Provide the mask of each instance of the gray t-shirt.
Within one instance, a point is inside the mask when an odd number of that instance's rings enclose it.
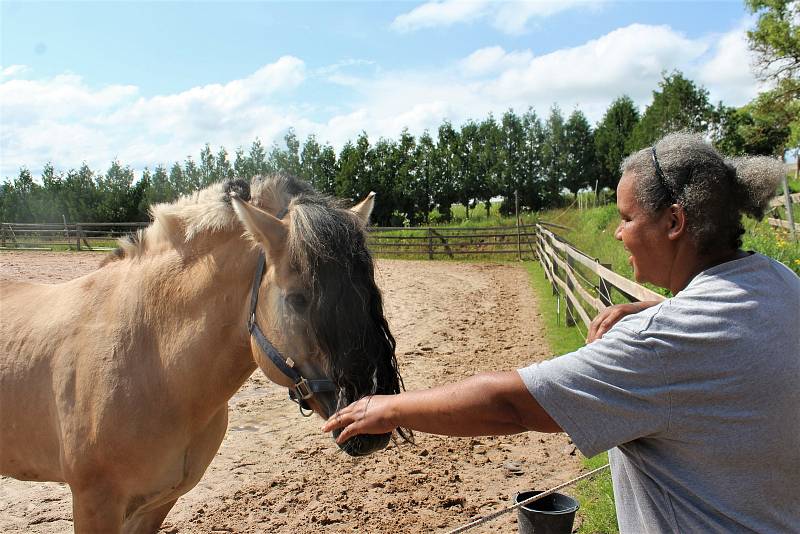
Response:
[[[585,456],[609,450],[619,527],[624,533],[667,532],[800,532],[800,278],[783,265],[758,253],[700,272],[680,294],[640,313],[625,317],[600,339],[572,353],[518,370],[533,397],[572,439]]]

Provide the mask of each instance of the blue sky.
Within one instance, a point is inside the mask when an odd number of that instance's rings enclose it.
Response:
[[[458,125],[512,108],[521,113],[531,106],[543,117],[556,102],[566,114],[579,107],[594,124],[614,98],[627,93],[643,110],[664,71],[678,69],[709,90],[712,100],[742,106],[760,90],[751,71],[744,31],[754,22],[740,1],[692,2],[624,2],[581,0],[510,2],[448,0],[425,2],[0,2],[0,176],[14,176],[22,164],[37,173],[47,160],[63,171],[85,162],[100,171],[115,157],[137,169],[197,156],[205,142],[232,152],[259,137],[267,146],[280,141],[291,126],[302,140],[310,134],[337,147],[365,130],[373,141],[381,137],[397,138],[405,126],[414,135],[437,128],[445,118]]]

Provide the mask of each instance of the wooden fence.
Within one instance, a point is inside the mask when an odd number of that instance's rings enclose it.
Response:
[[[395,256],[428,258],[432,260],[438,257],[461,258],[478,257],[486,255],[520,259],[530,259],[535,257],[535,225],[526,225],[521,224],[513,226],[474,227],[445,228],[441,227],[402,228],[380,227],[369,227],[369,243],[371,251],[379,256]]]
[[[771,200],[770,205],[771,211],[777,211],[777,208],[784,207],[785,219],[778,217],[768,217],[767,221],[770,226],[794,230],[794,234],[800,233],[800,223],[794,222],[794,218],[792,214],[792,205],[800,203],[800,193],[796,193],[789,195],[782,194],[776,197]]]
[[[545,227],[551,224],[543,222],[537,226],[536,241],[536,250],[546,276],[551,283],[554,295],[559,295],[563,293],[566,304],[566,326],[575,326],[579,319],[587,329],[593,317],[613,303],[612,291],[616,291],[628,301],[663,300],[663,296],[616,273],[610,269],[610,265],[604,264],[577,249]]]
[[[368,231],[370,248],[376,254],[382,256],[426,257],[431,260],[440,257],[456,258],[493,256],[521,259],[532,259],[535,255],[535,225],[521,225],[510,226],[445,228],[426,227],[412,228],[370,227]],[[80,250],[107,250],[112,248],[116,239],[149,225],[144,223],[92,223],[56,224],[0,223],[0,248],[22,250],[48,250],[58,247]]]
[[[140,228],[146,227],[149,223],[94,223],[50,224],[8,223],[2,222],[0,226],[0,249],[35,250],[50,250],[55,247],[64,247],[77,250],[108,250],[113,247],[114,242],[117,238],[134,232]]]

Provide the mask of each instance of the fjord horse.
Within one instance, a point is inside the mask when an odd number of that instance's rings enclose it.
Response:
[[[302,182],[282,175],[268,178],[217,184],[173,203],[154,206],[152,224],[136,236],[122,241],[117,252],[93,273],[65,283],[49,285],[0,281],[0,473],[23,480],[67,482],[73,495],[74,530],[79,533],[155,533],[178,498],[197,484],[219,448],[227,429],[229,399],[258,366],[274,382],[288,388],[296,402],[326,418],[337,409],[367,394],[399,392],[402,384],[395,358],[395,343],[384,317],[381,295],[374,281],[373,261],[366,247],[365,226],[373,205],[372,195],[348,211]],[[364,455],[385,447],[391,435],[356,437],[341,447],[350,455]]]

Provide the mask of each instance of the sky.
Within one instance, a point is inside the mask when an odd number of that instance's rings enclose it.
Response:
[[[303,142],[309,134],[338,149],[364,131],[373,143],[382,137],[396,140],[405,127],[415,137],[428,130],[434,135],[444,119],[458,125],[512,109],[520,115],[530,107],[544,119],[556,103],[565,116],[579,108],[594,126],[614,99],[628,94],[643,112],[664,73],[678,70],[709,91],[711,101],[737,107],[749,102],[761,89],[752,72],[745,32],[755,23],[741,1],[630,1],[584,0],[538,1],[440,0],[428,2],[255,2],[17,2],[0,0],[0,177],[15,177],[23,165],[37,175],[47,161],[63,172],[85,162],[94,170],[105,170],[115,158],[137,170],[197,157],[207,142],[215,153],[224,146],[230,154],[259,138],[265,146],[280,144],[291,127]]]

